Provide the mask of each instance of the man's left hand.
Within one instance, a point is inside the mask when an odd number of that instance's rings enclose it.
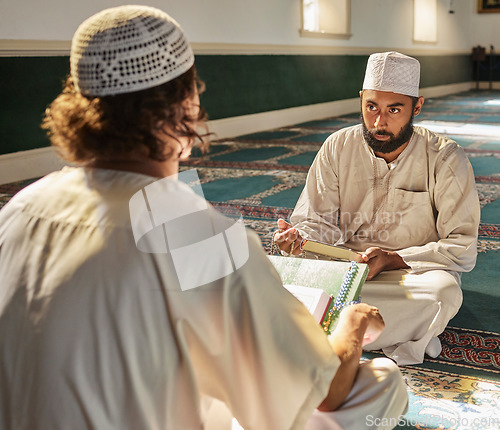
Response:
[[[393,270],[406,268],[410,268],[404,261],[400,255],[392,251],[386,251],[378,247],[369,247],[362,255],[363,261],[368,264],[369,272],[366,280],[371,280],[381,272],[387,270]]]

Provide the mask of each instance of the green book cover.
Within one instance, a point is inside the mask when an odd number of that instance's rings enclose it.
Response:
[[[329,334],[335,327],[339,313],[345,304],[359,299],[361,289],[368,274],[368,264],[351,262],[322,260],[294,257],[288,257],[269,255],[268,257],[281,277],[284,286],[302,302],[314,316],[323,315],[318,320],[325,332]],[[322,290],[330,299],[326,304],[323,295],[313,291],[309,295],[303,287],[318,290]],[[315,306],[326,306],[320,310]]]

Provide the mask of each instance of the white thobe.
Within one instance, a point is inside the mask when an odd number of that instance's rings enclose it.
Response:
[[[367,348],[384,348],[384,352],[400,364],[421,363],[429,340],[442,332],[461,305],[460,272],[471,271],[475,264],[480,209],[472,168],[463,150],[454,141],[417,126],[407,146],[394,162],[388,163],[375,155],[364,139],[362,125],[343,129],[329,136],[318,153],[309,171],[304,189],[291,216],[291,221],[303,237],[344,246],[361,251],[373,246],[397,252],[411,269],[381,275],[365,285],[361,294],[364,301],[379,307],[386,322],[386,328],[380,338]]]
[[[44,178],[19,192],[0,212],[0,428],[7,430],[66,429],[78,430],[135,429],[201,430],[205,427],[207,399],[219,399],[247,430],[302,429],[326,394],[340,363],[325,335],[303,305],[283,288],[278,275],[267,258],[255,233],[247,231],[248,261],[228,275],[191,289],[181,289],[186,270],[192,286],[210,270],[203,258],[187,258],[178,262],[170,252],[141,252],[136,245],[129,207],[132,196],[156,182],[156,178],[128,172],[67,167]],[[377,406],[382,398],[393,415],[403,412],[406,400],[399,373],[387,371],[391,376],[379,385],[380,391],[366,396],[374,414],[387,414],[389,409]],[[206,202],[179,181],[167,181],[160,193],[173,209],[202,207]],[[177,241],[187,238],[195,244],[224,233],[235,223],[208,207],[213,226],[221,231],[199,231],[194,224],[187,225]],[[158,214],[150,199],[147,217],[133,225],[144,229]],[[158,234],[169,229],[168,222],[159,225]],[[218,265],[218,258],[206,259]]]

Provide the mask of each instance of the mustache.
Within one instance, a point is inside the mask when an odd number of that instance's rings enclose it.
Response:
[[[374,128],[370,128],[372,129],[367,129],[370,134],[375,134],[383,136],[387,135],[388,136],[394,137],[393,133],[389,132],[386,130],[381,130]]]

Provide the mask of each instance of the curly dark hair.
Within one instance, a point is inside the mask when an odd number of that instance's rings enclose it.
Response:
[[[206,113],[201,107],[196,118],[190,117],[182,104],[185,100],[204,90],[204,84],[198,77],[194,66],[183,74],[169,82],[149,89],[118,95],[98,97],[85,97],[75,87],[73,80],[69,77],[62,92],[46,110],[42,128],[47,130],[52,144],[62,158],[69,162],[84,165],[97,160],[112,160],[118,158],[146,157],[159,161],[163,161],[171,157],[173,152],[159,136],[166,134],[173,138],[188,137],[191,145],[198,141],[205,150],[204,139],[209,133],[201,134],[196,130],[206,120]]]

